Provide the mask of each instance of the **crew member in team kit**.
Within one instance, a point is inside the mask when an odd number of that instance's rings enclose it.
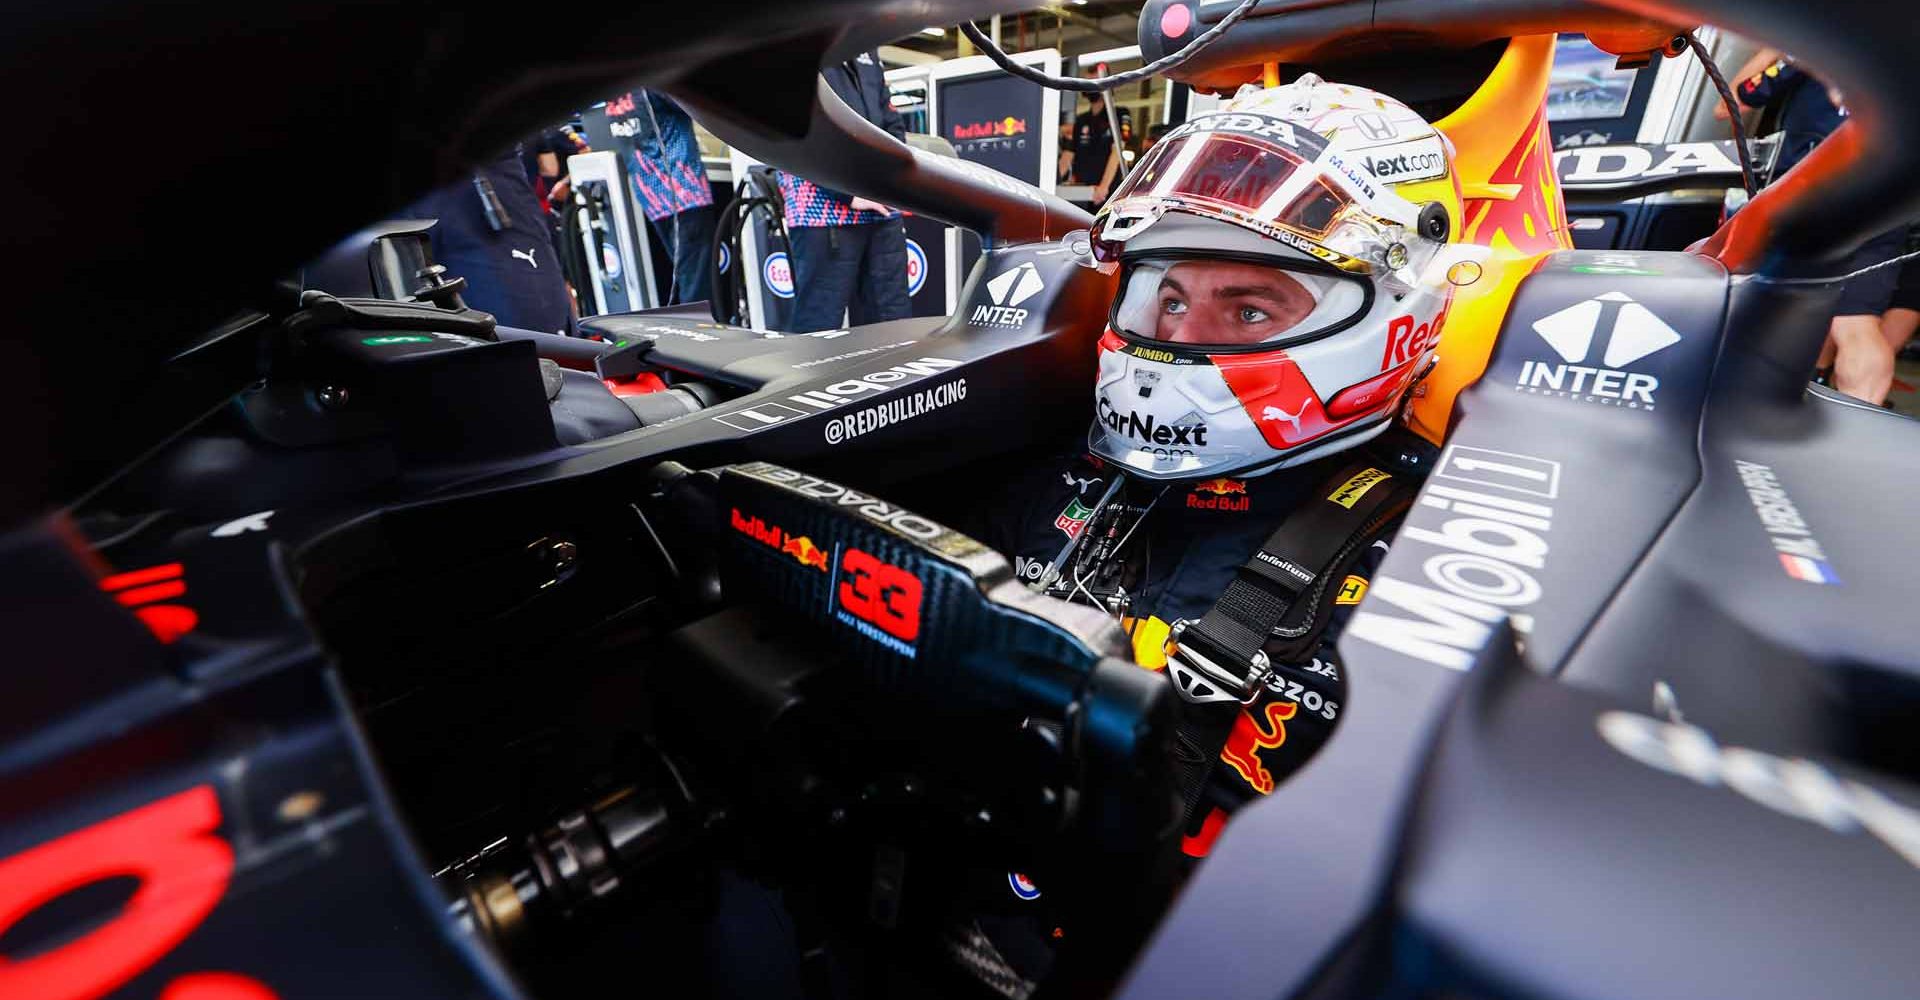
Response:
[[[793,266],[794,296],[788,327],[791,333],[838,329],[845,322],[855,326],[909,317],[911,305],[907,287],[907,252],[904,226],[900,212],[867,198],[847,194],[783,172],[780,181]],[[893,108],[877,51],[869,51],[822,72],[831,90],[854,110],[898,139],[905,139],[905,121]]]
[[[503,326],[549,333],[570,333],[574,322],[572,300],[555,256],[547,215],[528,178],[519,152],[513,151],[475,167],[470,177],[439,188],[397,216],[438,219],[429,232],[434,260],[468,282],[464,300],[474,308],[493,314]]]
[[[672,263],[671,303],[707,301],[711,295],[711,258],[714,252],[716,213],[691,116],[669,97],[648,89],[623,95],[608,103],[604,112],[631,132],[633,142],[632,161],[628,164],[632,187],[653,232],[669,249]]]
[[[1122,148],[1131,138],[1131,114],[1124,108],[1117,108],[1122,133],[1119,143],[1115,143],[1106,111],[1106,94],[1096,92],[1090,95],[1090,109],[1076,116],[1068,144],[1061,153],[1060,175],[1074,183],[1091,186],[1093,191],[1092,203],[1097,206],[1105,202],[1119,172]]]
[[[1886,266],[1846,281],[1830,325],[1829,338],[1817,366],[1838,390],[1876,404],[1883,403],[1892,385],[1895,355],[1899,345],[1883,326],[1883,315],[1891,307],[1902,269]],[[1755,108],[1776,107],[1782,142],[1772,176],[1777,181],[1845,122],[1849,114],[1840,94],[1776,50],[1763,49],[1748,61],[1749,76],[1735,90],[1741,102]],[[1897,256],[1906,248],[1908,227],[1904,222],[1859,246],[1843,270],[1855,271]],[[1719,118],[1727,114],[1723,105],[1715,105]]]

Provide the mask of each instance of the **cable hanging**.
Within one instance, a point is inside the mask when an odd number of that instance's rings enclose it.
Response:
[[[1172,69],[1190,60],[1250,12],[1259,0],[1242,1],[1218,23],[1200,34],[1179,50],[1136,69],[1098,78],[1084,79],[1051,75],[1017,63],[970,21],[960,23],[959,28],[963,35],[1002,69],[1015,76],[1051,89],[1088,93],[1104,92]]]
[[[1749,198],[1755,195],[1758,188],[1741,117],[1741,109],[1731,88],[1706,48],[1692,30],[1678,37],[1683,40],[1699,60],[1727,109],[1733,135],[1744,188]]]

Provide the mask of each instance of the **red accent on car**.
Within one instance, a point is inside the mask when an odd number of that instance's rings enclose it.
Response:
[[[181,976],[169,982],[160,994],[158,1000],[278,1000],[278,995],[262,982],[247,976],[229,972],[199,972]]]
[[[194,629],[198,623],[198,613],[192,608],[182,604],[162,604],[158,602],[183,596],[187,590],[181,563],[175,562],[107,576],[100,581],[101,589],[112,594],[120,604],[133,609],[134,613],[162,644],[171,644]]]
[[[658,373],[642,372],[630,377],[602,380],[608,389],[617,396],[640,395],[663,391],[668,387]]]
[[[136,587],[114,593],[115,599],[124,606],[134,607],[184,595],[186,591],[185,582],[178,580],[174,580],[147,586]]]
[[[193,630],[198,625],[198,614],[193,608],[175,604],[160,604],[136,608],[134,613],[149,629],[161,644],[172,644]]]
[[[117,916],[52,950],[23,959],[0,961],[0,996],[52,1000],[93,1000],[126,983],[175,947],[202,922],[224,894],[234,866],[233,850],[215,831],[220,822],[219,802],[211,786],[201,785],[135,809],[0,860],[0,935],[46,904],[84,886],[109,878],[132,876],[141,883]]]
[[[110,592],[161,581],[181,578],[183,574],[183,567],[181,563],[175,562],[121,573],[103,578],[100,582],[101,589]]]

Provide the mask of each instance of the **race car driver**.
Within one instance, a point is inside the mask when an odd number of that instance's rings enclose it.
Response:
[[[1249,92],[1170,133],[1119,186],[1090,234],[1094,257],[1119,267],[1120,287],[1101,341],[1093,423],[1085,446],[1017,478],[982,537],[1010,555],[1027,585],[1121,615],[1141,666],[1165,670],[1190,702],[1190,718],[1230,710],[1225,719],[1181,736],[1191,778],[1187,852],[1199,856],[1235,807],[1285,781],[1333,731],[1345,699],[1343,672],[1332,643],[1384,552],[1427,446],[1393,429],[1402,401],[1427,369],[1448,298],[1447,267],[1461,251],[1447,242],[1460,217],[1447,140],[1402,103],[1369,90],[1324,82],[1309,74],[1284,87]],[[1251,681],[1238,690],[1220,682],[1217,667]],[[1292,553],[1301,547],[1323,546],[1313,560]],[[1269,567],[1291,561],[1293,581]],[[1398,494],[1400,506],[1368,507]],[[1235,637],[1258,622],[1258,638]]]

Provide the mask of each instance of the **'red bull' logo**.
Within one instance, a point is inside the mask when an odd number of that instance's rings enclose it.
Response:
[[[756,515],[745,515],[737,508],[733,508],[730,513],[730,525],[737,531],[761,543],[777,549],[783,545],[784,533],[779,527],[769,524]]]
[[[1245,511],[1251,508],[1245,481],[1221,477],[1203,481],[1195,485],[1185,499],[1187,508],[1214,510]]]
[[[1261,794],[1271,794],[1276,784],[1273,776],[1259,758],[1257,751],[1281,747],[1287,738],[1285,722],[1293,718],[1298,709],[1297,703],[1277,700],[1266,703],[1257,718],[1243,709],[1236,719],[1221,754],[1221,759],[1231,766],[1252,787]]]
[[[1244,481],[1222,477],[1203,481],[1192,487],[1195,493],[1208,493],[1219,496],[1236,495],[1246,495],[1247,491]]]
[[[977,122],[954,126],[952,138],[956,141],[1002,137],[1007,137],[1024,134],[1028,131],[1028,122],[1024,119],[1009,116],[999,120]]]
[[[1389,321],[1385,352],[1381,364],[1383,370],[1395,368],[1422,355],[1434,340],[1439,326],[1438,317],[1427,323],[1417,324],[1412,316],[1399,316]]]
[[[821,549],[808,536],[796,536],[776,525],[770,524],[758,516],[745,514],[737,508],[732,508],[729,521],[733,529],[756,541],[793,558],[802,565],[824,572],[830,567],[828,553]]]
[[[873,641],[910,658],[918,654],[913,644],[920,632],[923,586],[919,578],[902,568],[883,561],[860,549],[850,546],[842,553],[837,590],[839,609],[835,617]]]
[[[814,543],[810,537],[788,535],[780,551],[794,557],[801,565],[814,568],[824,572],[828,569],[828,554]]]

